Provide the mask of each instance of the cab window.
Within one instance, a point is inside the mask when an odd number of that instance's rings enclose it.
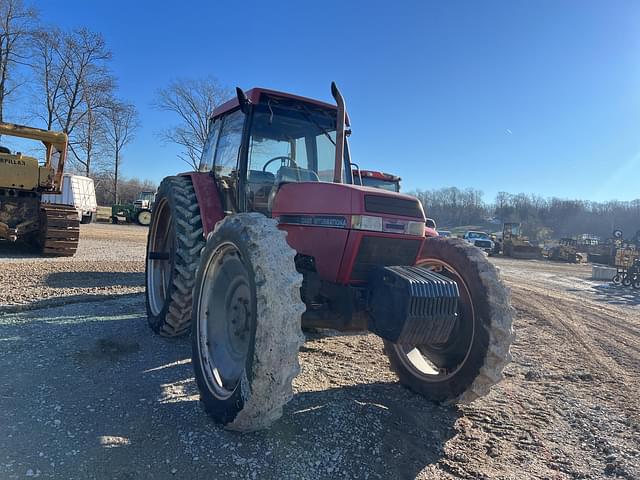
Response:
[[[219,178],[225,178],[237,180],[238,174],[238,155],[242,139],[242,135],[245,116],[240,110],[238,110],[224,117],[221,128],[215,151],[214,169],[215,175]]]
[[[199,168],[199,172],[209,172],[213,169],[214,157],[217,143],[219,136],[222,123],[221,119],[215,119],[217,120],[212,120],[209,126],[209,133],[203,150]]]

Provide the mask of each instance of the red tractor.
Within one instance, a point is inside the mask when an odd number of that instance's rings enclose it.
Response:
[[[485,394],[501,377],[513,338],[512,313],[508,295],[495,270],[479,250],[458,239],[438,238],[435,231],[425,226],[425,215],[419,200],[400,193],[354,185],[347,139],[349,128],[344,101],[336,86],[331,84],[336,105],[265,89],[237,90],[237,96],[214,110],[199,170],[165,178],[159,188],[149,232],[146,259],[146,297],[148,320],[153,330],[168,337],[192,332],[192,361],[204,408],[214,420],[232,429],[244,431],[265,428],[282,415],[282,407],[292,396],[291,380],[299,373],[298,351],[304,340],[301,327],[334,329],[345,332],[372,332],[383,338],[385,351],[402,384],[436,402],[469,402]]]

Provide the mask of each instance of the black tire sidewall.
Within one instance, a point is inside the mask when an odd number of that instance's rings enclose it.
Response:
[[[207,264],[220,244],[228,242],[233,244],[238,250],[248,273],[251,296],[252,326],[249,349],[247,356],[246,374],[250,385],[252,381],[252,367],[254,359],[255,342],[257,319],[257,293],[255,281],[255,271],[250,260],[251,256],[247,248],[249,239],[239,226],[232,223],[225,223],[223,227],[218,230],[209,238],[201,255],[194,291],[192,317],[192,360],[196,382],[199,389],[203,405],[208,414],[216,421],[222,424],[227,424],[233,421],[237,415],[244,407],[244,400],[247,392],[242,392],[242,383],[239,383],[231,396],[225,399],[219,399],[211,392],[205,377],[200,351],[199,337],[198,306],[202,292],[204,271]]]
[[[152,228],[157,219],[156,212],[160,213],[160,209],[156,209],[152,214],[152,219],[149,228],[145,259],[145,282],[147,286],[145,289],[145,297],[148,322],[154,332],[160,333],[171,303],[171,297],[175,289],[174,280],[176,260],[176,245],[171,249],[169,261],[172,266],[168,283],[168,289],[166,293],[164,303],[158,314],[154,315],[150,305],[148,281],[150,238],[152,232]],[[175,232],[177,227],[176,222],[176,201],[173,194],[174,187],[170,177],[162,182],[158,190],[156,204],[160,204],[160,200],[166,197],[167,201],[167,205],[170,210],[172,226]]]

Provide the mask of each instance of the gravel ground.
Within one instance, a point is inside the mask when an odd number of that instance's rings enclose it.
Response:
[[[76,301],[107,298],[113,295],[144,292],[144,259],[147,229],[136,225],[91,224],[81,226],[80,242],[76,256],[64,258],[41,258],[27,248],[0,242],[0,309],[19,309],[20,305],[39,306],[51,305]]]
[[[142,291],[145,229],[133,226],[83,225],[79,253],[72,259],[40,259],[0,247],[0,478],[89,478],[499,478],[503,479],[640,478],[640,295],[589,280],[589,266],[495,259],[511,289],[517,314],[514,360],[506,370],[507,378],[485,398],[462,408],[434,405],[400,387],[381,352],[381,343],[374,335],[310,337],[300,352],[302,371],[294,383],[295,396],[271,430],[249,434],[230,433],[211,423],[200,408],[191,370],[189,339],[168,340],[152,335],[146,324]]]

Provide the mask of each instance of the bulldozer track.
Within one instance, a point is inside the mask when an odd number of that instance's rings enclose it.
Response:
[[[77,249],[79,238],[79,221],[76,209],[72,206],[55,204],[43,204],[40,209],[43,212],[41,234],[42,253],[48,255],[65,257],[74,255]]]

